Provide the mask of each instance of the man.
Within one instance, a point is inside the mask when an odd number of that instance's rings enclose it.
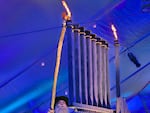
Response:
[[[55,106],[55,110],[49,110],[48,113],[69,113],[68,110],[68,98],[64,96],[58,96],[60,97],[56,97],[55,101],[55,105],[53,106]]]

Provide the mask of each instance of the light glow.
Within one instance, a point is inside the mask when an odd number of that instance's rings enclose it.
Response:
[[[65,95],[68,95],[68,93],[69,92],[65,91]]]
[[[95,23],[93,26],[93,28],[96,28],[97,27]]]
[[[41,62],[41,66],[44,67],[45,66],[45,62]]]
[[[111,25],[111,29],[112,29],[115,40],[118,40],[117,31],[114,25],[112,23]]]
[[[1,109],[0,108],[0,113],[12,113],[12,111],[14,111],[18,108],[22,106],[28,102],[36,98],[37,98],[45,93],[49,91],[49,89],[52,85],[52,81],[46,81],[44,82],[37,87],[31,90],[30,92],[23,95],[19,97],[14,101],[9,104]]]
[[[69,18],[66,19],[70,19],[71,17],[71,12],[66,2],[64,1],[66,0],[62,0],[62,3],[67,13],[67,17]]]

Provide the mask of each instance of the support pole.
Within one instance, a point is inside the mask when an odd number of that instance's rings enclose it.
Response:
[[[57,55],[55,68],[54,77],[53,87],[52,92],[51,107],[51,109],[54,109],[55,100],[56,94],[56,88],[58,75],[60,64],[61,57],[62,49],[64,38],[64,37],[66,30],[66,21],[65,23],[64,21],[63,26],[60,37],[58,44],[57,51]]]
[[[62,0],[62,4],[64,7],[66,11],[66,13],[65,11],[62,15],[62,17],[64,21],[63,20],[63,25],[60,37],[58,44],[57,50],[57,54],[55,67],[54,76],[53,87],[52,92],[51,103],[51,107],[52,111],[54,108],[56,93],[56,88],[58,76],[60,64],[61,58],[62,48],[65,34],[66,30],[66,22],[71,20],[71,13],[69,8],[67,4],[64,0]]]
[[[120,64],[119,51],[119,44],[118,40],[114,40],[115,52],[115,60],[116,74],[116,96],[119,97],[120,97],[120,71],[119,64],[120,66],[119,62]]]
[[[114,35],[115,41],[114,39],[115,53],[115,59],[116,73],[116,94],[117,100],[116,109],[116,113],[129,113],[129,112],[125,99],[124,100],[121,96],[120,85],[120,65],[119,50],[119,43],[117,34],[116,30],[117,31],[114,25],[112,23],[111,28],[112,30]]]

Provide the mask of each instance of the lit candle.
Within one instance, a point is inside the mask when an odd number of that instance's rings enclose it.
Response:
[[[66,2],[64,1],[66,0],[62,0],[62,4],[64,7],[67,13],[66,18],[65,16],[66,20],[70,20],[71,16],[71,13],[69,8]]]
[[[115,40],[118,40],[117,31],[114,25],[112,23],[111,28],[112,29]]]

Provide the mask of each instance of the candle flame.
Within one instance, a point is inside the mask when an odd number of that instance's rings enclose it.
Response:
[[[62,0],[62,4],[64,7],[67,13],[66,17],[67,15],[67,20],[71,18],[71,13],[69,8],[66,2],[64,1],[66,0]]]
[[[118,40],[117,31],[114,25],[112,23],[111,28],[112,29],[115,40]]]

